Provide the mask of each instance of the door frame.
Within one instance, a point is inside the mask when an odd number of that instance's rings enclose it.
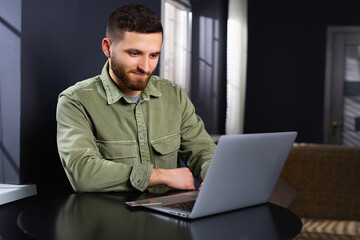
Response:
[[[342,130],[343,117],[342,119],[343,111],[343,82],[337,81],[332,80],[338,76],[334,76],[334,73],[342,75],[344,78],[344,71],[335,71],[335,66],[344,70],[344,63],[342,60],[338,61],[335,59],[333,59],[333,55],[336,55],[335,51],[340,51],[344,52],[344,50],[336,49],[334,45],[335,39],[338,35],[343,34],[360,33],[360,26],[338,26],[336,27],[328,26],[327,31],[325,73],[324,103],[324,113],[323,136],[323,143],[330,144],[342,144]],[[332,96],[333,89],[338,89],[338,93],[336,96]],[[332,124],[335,120],[338,124],[333,130]],[[334,104],[337,104],[335,112],[336,113],[332,112],[331,107],[334,108]],[[336,131],[337,137],[332,137],[332,131]],[[336,98],[340,98],[341,99],[336,101]]]

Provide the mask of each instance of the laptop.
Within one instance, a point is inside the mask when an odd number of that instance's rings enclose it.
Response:
[[[280,133],[262,133],[256,134],[224,135],[219,138],[212,160],[205,177],[201,191],[190,191],[172,195],[145,199],[137,201],[126,202],[127,205],[134,207],[139,206],[185,218],[193,219],[260,204],[266,203],[269,199],[295,140],[297,132],[282,132]]]

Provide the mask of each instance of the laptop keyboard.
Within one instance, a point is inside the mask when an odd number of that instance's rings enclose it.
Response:
[[[192,201],[180,202],[182,203],[170,204],[163,207],[171,208],[176,209],[177,209],[188,212],[191,212],[195,203],[195,200],[190,200]]]

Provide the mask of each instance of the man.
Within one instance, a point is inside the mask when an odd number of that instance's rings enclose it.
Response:
[[[193,176],[202,181],[205,175],[216,146],[204,129],[203,121],[195,114],[194,108],[187,96],[177,84],[152,75],[158,63],[163,37],[163,31],[161,23],[154,13],[141,5],[131,4],[118,9],[110,16],[106,31],[106,36],[102,42],[102,49],[108,59],[100,75],[80,82],[62,92],[59,96],[57,110],[57,141],[59,153],[63,166],[73,188],[76,192],[103,191],[131,191],[136,189],[142,191],[155,186],[163,185],[173,189],[186,190],[195,190]],[[189,168],[178,168],[178,154]]]

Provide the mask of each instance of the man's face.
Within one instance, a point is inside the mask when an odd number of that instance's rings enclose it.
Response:
[[[109,72],[111,77],[126,96],[138,96],[145,88],[149,80],[157,65],[161,49],[162,39],[162,33],[154,33],[146,34],[134,32],[124,32],[123,39],[116,43],[112,43],[110,47],[109,62]]]

